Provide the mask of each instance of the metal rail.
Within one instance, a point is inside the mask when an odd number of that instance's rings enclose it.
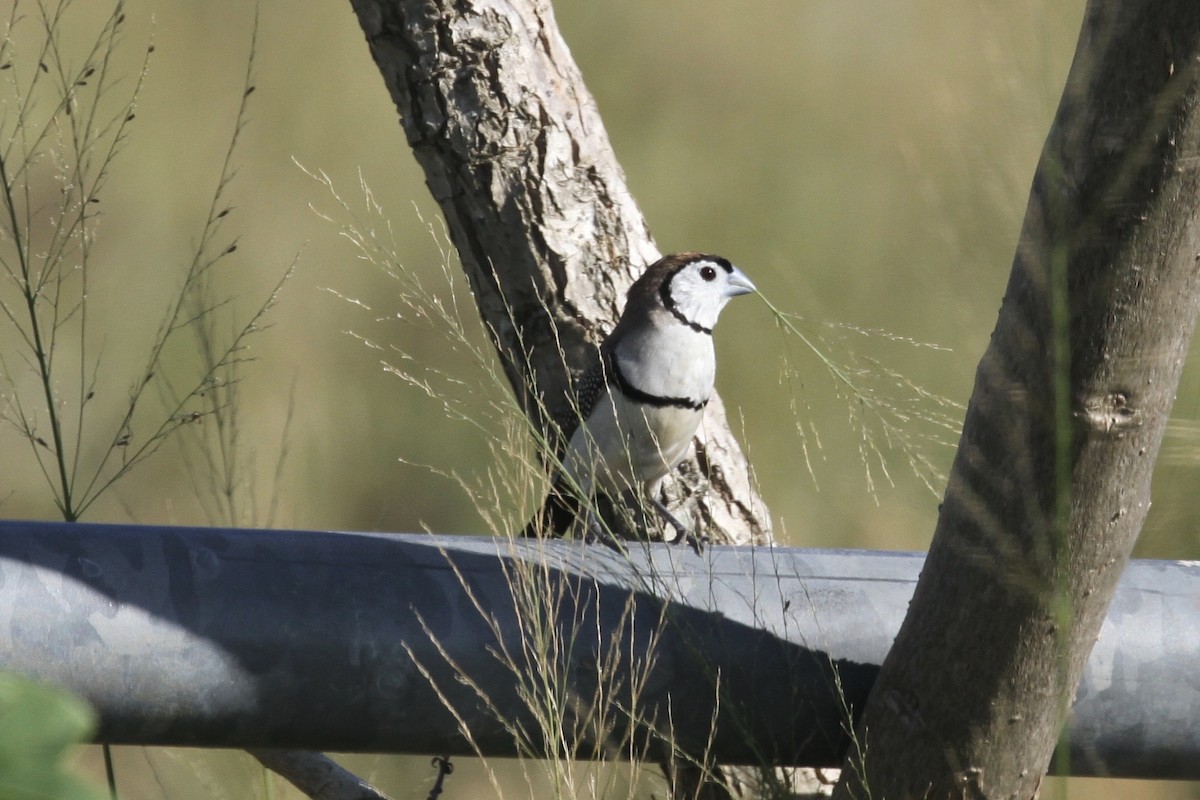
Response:
[[[98,738],[114,743],[359,751],[542,756],[552,748],[578,757],[662,755],[669,745],[725,763],[838,764],[849,712],[861,706],[908,605],[923,559],[915,554],[715,546],[699,558],[685,548],[635,545],[628,555],[571,542],[519,542],[473,537],[118,526],[0,521],[0,667],[66,687],[92,702],[101,717]],[[1200,779],[1200,564],[1139,561],[1127,570],[1081,684],[1067,736],[1071,774]]]

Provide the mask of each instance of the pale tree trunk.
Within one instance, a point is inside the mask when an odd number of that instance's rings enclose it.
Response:
[[[1196,319],[1200,272],[1200,121],[1197,117],[1200,4],[1193,0],[1090,0],[1064,95],[1040,161],[1004,302],[988,349],[982,358],[933,544],[908,614],[864,711],[835,798],[1031,798],[1039,791],[1084,666],[1149,506],[1151,475]]]
[[[558,30],[549,3],[539,0],[436,0],[353,0],[353,5],[434,199],[439,203],[481,313],[521,405],[548,438],[554,435],[546,420],[570,417],[569,380],[590,362],[596,345],[616,322],[628,286],[659,254],[626,184],[594,102]],[[748,465],[727,424],[722,404],[715,396],[708,406],[695,456],[681,464],[668,488],[672,505],[687,498],[685,515],[704,520],[716,542],[768,543],[771,535],[768,511],[750,483]]]

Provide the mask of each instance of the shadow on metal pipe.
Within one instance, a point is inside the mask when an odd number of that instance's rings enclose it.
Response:
[[[918,554],[714,547],[702,557],[665,545],[635,546],[628,555],[571,542],[513,542],[491,538],[1,522],[0,527],[0,666],[72,689],[97,707],[101,739],[114,743],[543,757],[555,753],[582,758],[707,754],[720,763],[838,765],[855,708],[860,708],[907,607],[923,559]],[[1188,564],[1136,561],[1127,572],[1080,689],[1069,733],[1072,774],[1200,779],[1200,670],[1200,567]]]

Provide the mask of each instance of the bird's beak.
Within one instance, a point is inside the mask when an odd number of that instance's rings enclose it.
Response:
[[[756,292],[757,290],[753,282],[738,268],[734,267],[727,280],[727,294],[730,298],[741,295]]]

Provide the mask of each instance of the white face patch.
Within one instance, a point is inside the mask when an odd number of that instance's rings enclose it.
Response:
[[[689,263],[673,275],[666,289],[675,310],[687,322],[709,331],[715,326],[721,310],[732,297],[754,291],[755,287],[741,271],[729,264],[707,259],[698,259]]]

